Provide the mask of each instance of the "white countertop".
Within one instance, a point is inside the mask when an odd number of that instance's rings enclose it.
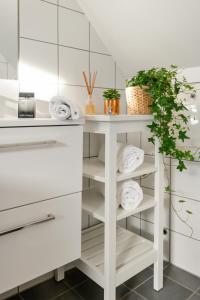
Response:
[[[55,119],[49,118],[26,118],[22,119],[14,118],[0,118],[0,128],[11,127],[25,127],[44,126],[65,126],[76,125],[80,125],[84,124],[84,118],[82,118],[78,120],[72,120],[60,121]]]
[[[130,121],[150,121],[154,118],[153,117],[152,115],[130,115],[126,114],[114,115],[106,115],[103,114],[99,115],[86,115],[85,118],[86,121],[110,122]]]

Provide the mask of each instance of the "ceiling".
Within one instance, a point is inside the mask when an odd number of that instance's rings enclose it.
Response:
[[[77,0],[110,52],[118,63],[125,76],[129,77],[139,70],[153,67],[168,66],[175,64],[181,68],[197,66],[200,66],[200,0]]]

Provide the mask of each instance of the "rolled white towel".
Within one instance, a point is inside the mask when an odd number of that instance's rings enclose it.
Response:
[[[117,170],[121,173],[127,173],[132,172],[139,167],[143,163],[144,159],[144,151],[141,149],[132,145],[129,145],[121,143],[117,143]],[[103,144],[100,149],[98,157],[101,161],[105,162],[105,145]]]
[[[143,192],[140,186],[136,181],[132,180],[128,180],[118,184],[117,189],[117,203],[120,203],[123,209],[126,210],[132,210],[138,207],[143,199]]]
[[[72,104],[70,100],[65,97],[57,96],[56,96],[52,98],[49,103],[49,110],[50,114],[52,117],[62,121],[69,119],[78,119],[79,117],[79,113],[78,108],[77,108]]]
[[[128,180],[117,184],[116,203],[116,207],[117,209],[120,205],[126,210],[132,210],[139,206],[139,205],[143,199],[143,192],[141,188],[137,182],[133,180]],[[95,186],[99,193],[104,197],[105,197],[105,187],[103,183],[97,182],[96,181]]]

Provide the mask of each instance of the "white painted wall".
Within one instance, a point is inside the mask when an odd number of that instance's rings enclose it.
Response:
[[[200,35],[199,18],[200,4],[199,0],[167,0],[169,1],[161,0],[108,0],[79,0],[80,4],[86,13],[102,39],[119,64],[126,77],[130,76],[137,71],[155,66],[168,66],[173,63],[181,67],[190,67],[200,65],[200,59],[199,55],[200,47]]]

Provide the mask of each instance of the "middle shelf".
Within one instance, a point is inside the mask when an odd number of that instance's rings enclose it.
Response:
[[[104,163],[99,160],[99,159],[95,157],[96,158],[88,158],[84,159],[83,164],[83,176],[97,181],[105,183],[105,167]],[[144,175],[150,174],[156,172],[156,168],[154,164],[155,163],[151,163],[144,161],[144,163],[134,171],[129,173],[121,173],[117,172],[117,182],[123,181],[131,178],[138,177]]]
[[[100,221],[105,222],[105,205],[104,198],[100,193],[100,192],[95,189],[90,189],[92,190],[87,190],[83,192],[83,194],[82,201],[83,199],[82,206],[83,210],[96,219]],[[121,207],[117,208],[117,221],[121,220],[125,218],[143,211],[151,208],[155,207],[156,203],[153,196],[152,196],[145,194],[143,200],[139,206],[136,209],[127,211],[125,210]]]

